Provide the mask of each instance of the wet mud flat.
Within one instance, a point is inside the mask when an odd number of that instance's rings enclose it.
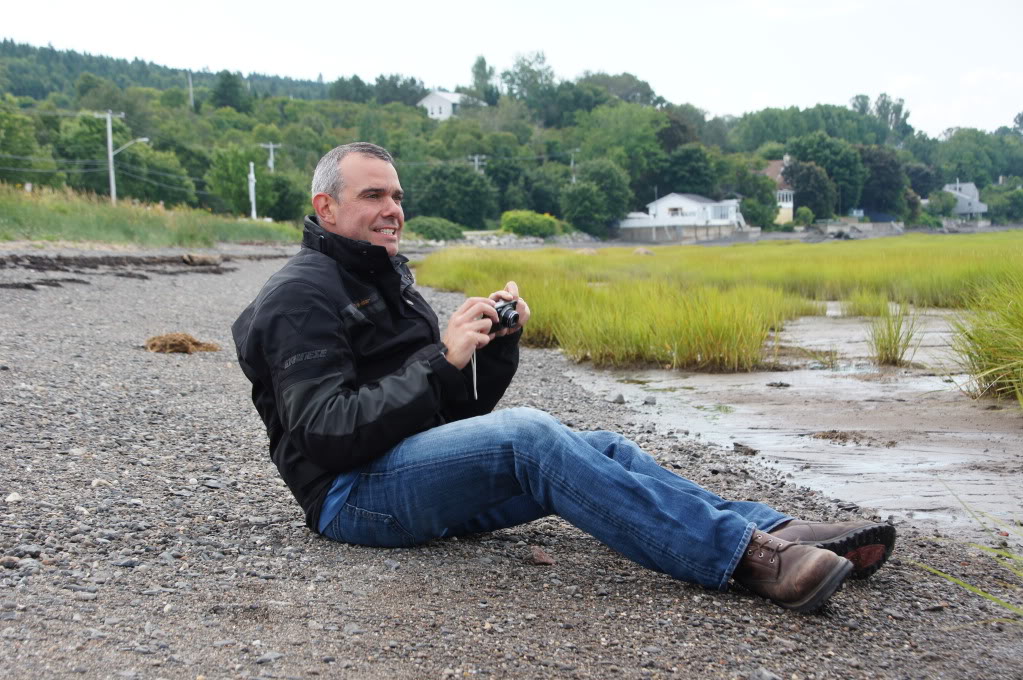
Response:
[[[592,371],[580,365],[572,376],[599,397],[620,394],[660,427],[684,428],[705,442],[751,454],[758,462],[784,472],[792,481],[820,490],[852,510],[860,509],[903,526],[918,527],[968,540],[992,540],[979,519],[989,527],[1023,520],[1023,413],[1014,402],[970,398],[963,390],[969,377],[960,373],[949,347],[951,312],[933,310],[922,313],[911,366],[904,368],[878,367],[870,360],[867,340],[869,319],[836,317],[834,305],[830,317],[807,317],[788,325],[768,350],[768,357],[785,370],[732,374],[683,373],[663,371]],[[1008,541],[1019,546],[1018,537],[1010,535]]]
[[[554,516],[501,532],[384,551],[333,543],[305,529],[300,510],[269,461],[266,436],[231,348],[230,324],[283,260],[240,260],[233,272],[139,279],[97,275],[89,285],[0,290],[0,675],[12,678],[514,678],[717,678],[726,679],[1023,678],[1023,627],[1013,613],[915,566],[929,564],[1020,607],[1019,581],[985,554],[902,524],[894,558],[869,581],[847,583],[817,615],[795,615],[737,588],[715,593],[639,567]],[[848,519],[864,515],[732,448],[708,445],[681,428],[659,427],[638,405],[610,403],[582,389],[569,375],[578,368],[556,351],[524,349],[519,372],[500,406],[541,408],[575,428],[618,430],[638,442],[662,464],[728,497],[762,501],[807,519]],[[146,337],[177,330],[226,348],[220,352],[159,355],[139,349]],[[461,296],[423,291],[444,317],[461,302]],[[551,559],[538,562],[536,548]]]

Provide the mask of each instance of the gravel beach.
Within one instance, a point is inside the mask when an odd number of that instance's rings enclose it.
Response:
[[[1021,580],[982,551],[955,540],[901,526],[895,556],[869,581],[848,583],[819,614],[791,614],[737,587],[726,593],[712,592],[642,569],[555,517],[500,532],[394,551],[335,544],[306,530],[299,507],[276,474],[231,343],[229,325],[283,261],[281,251],[237,248],[219,264],[188,267],[177,252],[119,253],[116,259],[93,253],[0,254],[0,676],[6,678],[443,678],[447,677],[582,678],[1023,678],[1023,617],[920,568],[922,562],[1021,607]],[[628,407],[589,393],[566,376],[568,362],[556,351],[525,349],[519,373],[499,407],[530,406],[546,410],[576,429],[613,429],[629,435],[667,466],[729,497],[762,501],[806,519],[852,519],[851,505],[794,484],[742,452],[706,446],[683,431],[659,431]],[[149,353],[142,348],[147,337],[181,331],[224,349],[187,355]],[[461,296],[425,290],[443,318]]]

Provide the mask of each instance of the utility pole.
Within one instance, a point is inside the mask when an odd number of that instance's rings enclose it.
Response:
[[[261,147],[269,149],[269,156],[267,165],[271,172],[275,172],[275,161],[274,150],[283,146],[282,144],[277,144],[270,142],[266,143],[261,143],[259,144]]]
[[[480,154],[474,154],[467,157],[473,161],[475,171],[482,174],[482,166],[485,166],[486,155]]]
[[[110,194],[112,204],[116,205],[117,198],[116,193],[116,183],[114,165],[113,161],[114,153],[112,135],[112,117],[125,118],[125,113],[121,112],[115,114],[110,110],[108,110],[104,113],[93,113],[93,117],[106,118],[107,150]]]
[[[577,148],[570,151],[570,157],[571,179],[571,183],[575,184],[577,180],[576,179],[574,159],[574,154],[581,150]]]
[[[190,108],[194,113],[195,109],[194,98],[192,78],[190,70],[188,73],[188,84],[189,98]]]
[[[256,183],[256,178],[254,170],[254,162],[250,162],[249,165],[248,185],[249,189],[249,194],[251,209],[251,219],[257,219],[256,204],[256,195],[255,191]]]

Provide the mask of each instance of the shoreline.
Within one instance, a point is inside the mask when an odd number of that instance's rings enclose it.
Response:
[[[642,569],[554,516],[504,531],[399,550],[370,549],[328,542],[305,529],[299,509],[266,456],[266,437],[231,349],[229,324],[283,260],[232,260],[219,275],[195,267],[177,275],[116,276],[136,268],[98,267],[73,274],[85,282],[0,291],[0,409],[0,544],[5,552],[0,573],[0,669],[9,677],[318,677],[403,678],[481,676],[518,678],[569,677],[843,678],[1020,677],[1023,625],[1007,611],[914,565],[927,564],[1019,605],[1011,575],[978,550],[902,527],[893,559],[869,581],[848,583],[818,615],[794,615],[737,588],[718,594]],[[612,429],[632,437],[663,464],[725,496],[763,501],[807,519],[850,518],[855,514],[743,456],[652,425],[640,412],[590,396],[565,375],[573,366],[557,351],[525,349],[520,370],[501,405],[541,408],[578,429]],[[223,351],[188,355],[154,355],[139,348],[148,336],[178,331],[222,345]],[[0,267],[0,281],[67,275]],[[426,291],[442,317],[462,296]],[[555,560],[550,567],[530,563],[531,548],[540,547]]]

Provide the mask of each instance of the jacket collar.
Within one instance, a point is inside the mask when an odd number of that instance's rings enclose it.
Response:
[[[367,241],[351,239],[325,230],[319,223],[315,215],[305,216],[302,244],[303,246],[320,252],[332,258],[347,269],[366,274],[376,274],[383,271],[394,270],[400,274],[408,258],[400,254],[390,257],[383,246],[373,245]]]

